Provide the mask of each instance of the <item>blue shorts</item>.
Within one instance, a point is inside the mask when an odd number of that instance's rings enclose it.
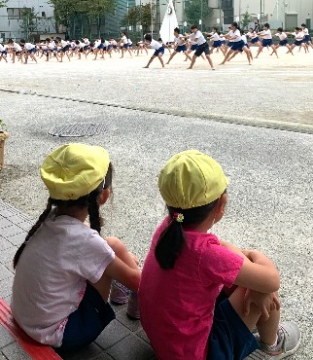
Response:
[[[241,39],[241,41],[235,42],[232,43],[232,45],[231,49],[234,51],[242,51],[243,45],[244,47],[244,43]]]
[[[297,40],[293,43],[297,46],[301,46],[303,42],[301,39],[301,41],[297,41]]]
[[[272,46],[273,44],[273,43],[272,39],[263,39],[262,41],[262,45],[263,47]]]
[[[214,41],[213,44],[213,48],[217,48],[221,46],[222,45],[221,41]]]
[[[67,52],[70,48],[69,44],[68,46],[67,44],[66,46],[61,49],[61,50],[63,53]]]
[[[89,284],[87,284],[86,292],[77,310],[70,314],[64,330],[63,340],[61,347],[55,349],[59,352],[70,351],[76,351],[88,345],[94,341],[111,321],[115,319],[115,314],[109,303],[105,303],[96,289]]]
[[[100,49],[98,50],[104,49],[104,44],[101,43],[97,48]]]
[[[7,50],[3,51],[2,50],[1,55],[7,55],[7,51],[5,51]]]
[[[164,54],[164,47],[160,47],[159,49],[155,50],[154,54],[152,55],[155,57],[159,55],[160,54]]]
[[[123,44],[123,48],[128,48],[128,44]]]
[[[215,307],[213,324],[211,330],[208,341],[208,349],[207,360],[230,360],[228,359],[242,360],[258,348],[258,344],[254,337],[242,320],[234,310],[225,294],[221,293],[217,299]]]
[[[196,51],[198,49],[198,45],[197,44],[193,44],[192,46],[191,44],[191,51]]]
[[[177,46],[175,50],[175,52],[183,52],[187,51],[187,49],[186,45],[180,45],[182,46]]]
[[[30,50],[27,50],[28,55],[29,54],[36,53],[37,52],[36,48],[34,48]]]
[[[311,39],[310,35],[305,35],[305,37],[303,41],[305,43],[307,43],[311,41]]]
[[[260,41],[259,38],[260,37],[256,37],[252,39],[251,38],[251,43],[254,44]]]
[[[279,43],[280,46],[286,46],[288,44],[288,40],[286,38],[285,40],[281,40]]]

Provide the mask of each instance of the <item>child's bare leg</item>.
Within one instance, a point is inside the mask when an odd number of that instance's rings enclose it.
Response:
[[[275,309],[269,312],[269,316],[266,320],[262,315],[261,309],[260,309],[255,305],[251,303],[249,315],[244,314],[244,300],[246,292],[246,289],[238,287],[230,296],[229,299],[231,305],[236,312],[249,329],[251,331],[257,326],[260,336],[260,340],[264,343],[268,345],[274,344],[277,339],[277,333],[280,317],[280,311]]]

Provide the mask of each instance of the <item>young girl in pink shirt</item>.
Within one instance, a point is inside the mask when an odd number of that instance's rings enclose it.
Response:
[[[260,358],[269,355],[274,359],[281,359],[296,352],[300,342],[300,334],[297,326],[289,322],[279,324],[280,316],[280,305],[277,293],[280,283],[279,274],[274,264],[258,250],[240,250],[209,232],[213,225],[222,219],[227,201],[226,189],[228,182],[220,165],[210,157],[197,151],[191,150],[174,155],[164,167],[159,176],[159,190],[167,205],[168,215],[157,229],[153,237],[152,244],[144,264],[139,291],[139,302],[142,324],[159,360],[242,360],[259,347]],[[256,327],[258,332],[252,335]]]

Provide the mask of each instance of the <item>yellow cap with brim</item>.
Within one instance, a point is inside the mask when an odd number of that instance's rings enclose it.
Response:
[[[205,154],[195,150],[188,150],[177,154],[172,157],[160,172],[158,184],[161,195],[168,206],[183,209],[188,209],[205,205],[211,203],[219,198],[225,191],[229,182],[223,171],[221,166],[212,158]]]
[[[56,200],[75,200],[90,193],[98,187],[104,179],[109,168],[110,160],[108,152],[103,148],[98,146],[94,146],[78,143],[72,143],[61,146],[48,155],[41,167],[41,177],[47,188],[50,194],[50,197]]]

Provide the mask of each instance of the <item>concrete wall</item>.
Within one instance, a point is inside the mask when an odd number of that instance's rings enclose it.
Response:
[[[22,21],[18,15],[18,11],[15,11],[15,15],[11,16],[12,12],[10,9],[22,9],[23,7],[30,8],[34,7],[35,12],[38,16],[37,26],[38,32],[42,32],[51,33],[55,32],[55,22],[53,16],[53,8],[46,1],[38,0],[9,0],[6,7],[0,9],[0,38],[4,38],[7,39],[11,37],[18,39],[24,36],[21,30]]]

